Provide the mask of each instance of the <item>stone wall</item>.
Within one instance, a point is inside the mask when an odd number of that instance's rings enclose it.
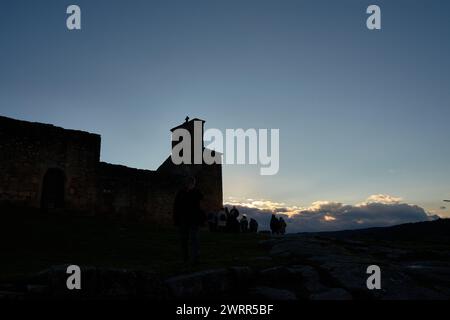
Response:
[[[96,169],[100,154],[100,136],[84,132],[64,129],[50,125],[21,121],[0,117],[0,169],[2,173],[0,177],[0,203],[7,203],[32,207],[40,207],[44,178],[49,169],[58,169],[64,177],[64,198],[65,208],[87,211],[92,211],[95,200],[96,190]]]
[[[220,164],[216,164],[212,165],[202,165],[201,169],[196,175],[198,187],[202,192],[204,196],[203,203],[202,202],[203,208],[206,212],[210,212],[219,211],[223,206],[222,178],[222,168]]]
[[[181,177],[191,176],[196,178],[197,186],[204,196],[202,203],[203,210],[206,212],[216,211],[220,210],[223,206],[222,175],[222,168],[221,164],[217,164],[209,165],[205,164],[197,165],[174,165],[169,157],[156,171],[160,174],[165,174],[166,176]],[[178,182],[177,191],[180,187],[180,182]]]
[[[100,136],[80,131],[68,130],[51,125],[21,121],[0,117],[0,201],[0,206],[6,204],[39,208],[43,207],[43,194],[47,194],[46,188],[48,173],[56,173],[61,175],[61,192],[64,198],[60,209],[70,209],[128,220],[154,222],[164,224],[172,224],[172,212],[174,199],[186,175],[197,177],[198,186],[204,195],[203,207],[206,212],[222,209],[222,178],[221,165],[174,165],[169,157],[156,171],[142,170],[100,162]]]
[[[198,186],[204,197],[202,205],[205,212],[216,211],[222,207],[222,192],[221,165],[210,166],[202,165],[196,167],[187,165],[184,170],[176,171],[177,166],[167,170],[158,169],[157,171],[141,170],[118,165],[113,165],[101,162],[98,171],[98,181],[97,210],[100,214],[112,216],[125,220],[144,221],[165,224],[172,224],[173,204],[177,193],[183,185],[184,178],[187,174],[197,177]]]
[[[114,165],[101,162],[99,165],[98,174],[97,211],[100,214],[118,218],[123,220],[136,221],[143,221],[164,224],[168,224],[172,223],[172,212],[173,202],[180,183],[180,178],[172,175],[161,174],[155,171],[145,170],[141,170],[118,165]]]

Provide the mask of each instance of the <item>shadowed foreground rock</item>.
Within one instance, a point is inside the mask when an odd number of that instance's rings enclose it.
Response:
[[[177,276],[169,279],[165,282],[174,298],[195,298],[205,296],[212,294],[221,294],[230,290],[236,285],[230,271],[226,269],[219,269],[217,270],[209,270],[186,275]]]
[[[171,299],[194,300],[242,301],[327,300],[392,300],[425,299],[448,300],[450,296],[450,246],[440,233],[437,238],[423,236],[418,240],[412,235],[407,237],[403,226],[401,239],[395,239],[395,233],[389,231],[390,239],[384,240],[375,234],[360,231],[354,232],[288,235],[284,237],[261,241],[260,245],[267,250],[269,255],[260,260],[270,263],[271,267],[252,268],[245,266],[240,266],[207,270],[164,278],[153,272],[146,271],[88,267],[82,267],[82,291],[68,290],[66,286],[66,266],[56,266],[43,271],[31,278],[14,283],[0,284],[0,299],[34,299],[56,298],[79,299],[141,299],[164,300]],[[381,269],[381,290],[368,290],[366,283],[369,276],[366,271],[369,265],[378,265]],[[412,227],[417,230],[417,224]]]
[[[4,291],[2,298],[11,299],[21,298],[36,299],[60,298],[69,299],[111,299],[145,298],[159,300],[168,298],[168,291],[156,274],[146,271],[105,268],[98,268],[87,266],[81,266],[81,290],[68,290],[66,284],[67,279],[69,275],[66,273],[67,265],[62,265],[49,268],[39,273],[35,276],[9,287],[9,291]]]
[[[310,267],[300,267],[304,274],[302,285],[310,294],[308,298],[313,299],[338,300],[342,298],[365,299],[407,300],[422,299],[445,300],[450,298],[450,246],[446,235],[449,224],[446,220],[403,225],[387,228],[378,228],[362,230],[327,233],[306,234],[290,235],[280,239],[264,241],[260,244],[269,250],[272,258],[281,257],[288,261],[300,262]],[[381,269],[381,290],[368,290],[366,283],[369,276],[366,271],[369,265],[378,265]],[[414,232],[419,232],[422,237],[418,238]],[[293,267],[288,267],[285,272],[292,271]],[[422,230],[430,230],[429,233],[420,232]]]

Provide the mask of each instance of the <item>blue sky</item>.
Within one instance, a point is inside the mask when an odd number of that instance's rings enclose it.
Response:
[[[150,1],[51,0],[45,1],[1,0],[0,5],[0,114],[21,119],[48,123],[102,134],[102,161],[155,170],[170,152],[169,129],[183,120],[186,115],[206,119],[206,128],[280,128],[280,173],[274,176],[260,176],[257,166],[224,166],[224,196],[245,199],[263,199],[291,206],[307,207],[315,201],[328,201],[356,204],[375,194],[387,194],[421,206],[431,213],[447,214],[442,199],[450,197],[450,58],[450,3],[446,1],[375,1],[353,0],[331,1],[228,0]],[[77,3],[82,9],[82,31],[68,31],[65,25],[66,7]],[[370,31],[365,27],[366,9],[369,4],[378,4],[382,11],[382,31]]]

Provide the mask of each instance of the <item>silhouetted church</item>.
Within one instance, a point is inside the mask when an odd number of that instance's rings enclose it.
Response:
[[[35,123],[0,117],[0,206],[10,205],[24,207],[42,208],[53,212],[82,212],[91,214],[108,215],[133,220],[172,223],[172,209],[174,197],[186,175],[194,175],[205,196],[203,205],[206,212],[219,210],[223,206],[222,187],[222,169],[220,164],[174,165],[169,157],[156,171],[138,169],[100,162],[100,151],[101,139],[100,135],[57,127],[47,124]],[[202,129],[202,142],[204,121],[199,119],[187,120],[182,125],[171,129],[186,128],[194,138],[193,126],[196,121],[201,121]]]

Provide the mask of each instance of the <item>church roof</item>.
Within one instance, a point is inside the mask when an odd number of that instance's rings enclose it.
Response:
[[[173,131],[179,128],[183,128],[184,127],[188,124],[196,121],[202,121],[200,122],[204,123],[207,121],[198,118],[194,118],[189,120],[189,117],[186,117],[186,121],[183,123],[169,130],[172,131]]]

